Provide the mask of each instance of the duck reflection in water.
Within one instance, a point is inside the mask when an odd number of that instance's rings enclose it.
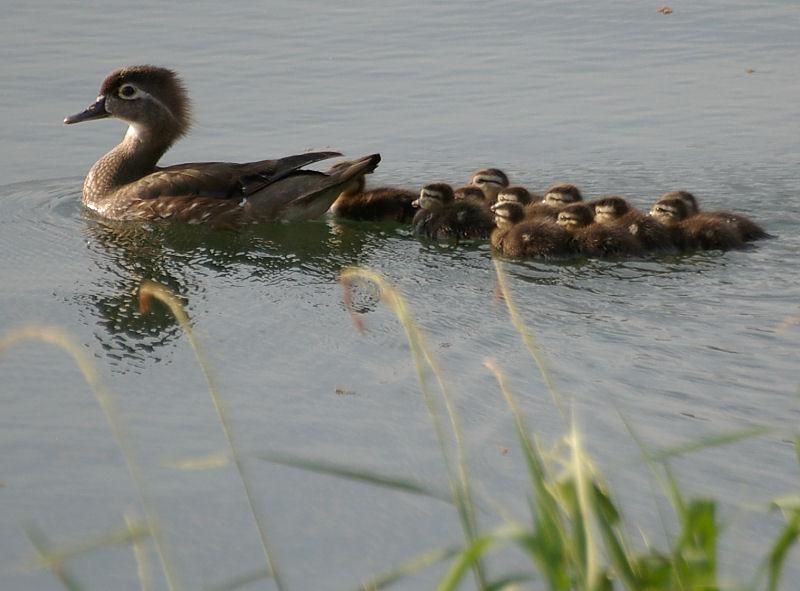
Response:
[[[156,351],[181,335],[176,320],[163,305],[155,304],[148,315],[141,314],[138,305],[138,290],[142,281],[151,280],[167,286],[182,298],[194,302],[189,308],[201,308],[209,280],[237,285],[257,281],[268,285],[284,281],[286,276],[299,270],[305,275],[319,276],[323,281],[335,281],[344,266],[361,264],[364,244],[385,238],[350,225],[329,221],[254,225],[236,231],[176,223],[145,223],[87,219],[85,229],[90,256],[100,270],[93,293],[87,294],[81,307],[87,325],[95,327],[94,332],[115,369],[123,372],[145,368],[148,361],[159,360],[162,355]]]

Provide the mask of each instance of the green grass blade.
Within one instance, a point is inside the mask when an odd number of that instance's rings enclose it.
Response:
[[[653,462],[661,463],[670,459],[710,448],[728,445],[736,443],[759,436],[774,432],[774,429],[766,426],[757,426],[727,433],[706,436],[668,448],[658,450],[650,452],[650,458]]]
[[[160,522],[156,508],[151,498],[128,437],[127,430],[117,409],[115,397],[102,380],[94,364],[85,349],[63,330],[56,327],[40,326],[27,326],[8,331],[0,341],[0,355],[19,342],[30,341],[44,342],[56,346],[69,354],[83,375],[104,415],[123,457],[129,474],[137,491],[149,530],[152,535],[168,587],[172,591],[180,591],[182,587],[168,546],[161,533]]]
[[[787,556],[792,546],[797,542],[800,535],[800,510],[795,510],[789,519],[789,521],[772,547],[768,555],[768,591],[777,591],[784,564]]]
[[[168,287],[152,281],[143,281],[139,288],[140,303],[143,313],[148,312],[150,299],[157,299],[167,306],[180,325],[188,339],[207,384],[212,401],[216,410],[219,422],[229,447],[232,459],[240,479],[250,511],[256,527],[266,563],[279,591],[284,591],[284,586],[278,572],[277,565],[270,547],[267,534],[265,520],[256,507],[254,493],[238,448],[224,402],[216,383],[201,342],[196,338],[184,306]]]
[[[83,587],[78,583],[76,578],[69,571],[63,561],[59,562],[53,562],[47,561],[48,567],[63,587],[69,591],[82,591]],[[28,537],[40,558],[45,561],[50,552],[49,544],[44,533],[32,526],[27,526],[25,530]]]
[[[397,567],[383,574],[374,577],[366,581],[359,587],[359,591],[377,591],[385,588],[403,579],[433,565],[458,555],[461,550],[461,546],[451,546],[444,548],[438,549],[428,552],[416,557]]]
[[[285,454],[273,453],[256,453],[251,456],[272,463],[316,473],[328,475],[412,494],[424,496],[436,499],[452,505],[453,501],[449,494],[434,489],[411,479],[386,475],[365,468],[349,466],[328,461],[302,458]]]

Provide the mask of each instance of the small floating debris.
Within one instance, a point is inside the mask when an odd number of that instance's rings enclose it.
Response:
[[[351,396],[356,394],[357,393],[353,390],[341,387],[337,387],[335,390],[336,395],[339,396]]]
[[[756,70],[752,68],[746,68],[745,71],[745,73],[750,74],[752,74],[756,72]]]
[[[668,15],[673,13],[673,9],[670,7],[665,5],[658,8],[657,11],[658,12],[665,15]]]

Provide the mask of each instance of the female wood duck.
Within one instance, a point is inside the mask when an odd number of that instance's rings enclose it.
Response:
[[[624,255],[636,255],[641,253],[641,246],[626,229],[620,227],[594,223],[594,213],[591,207],[584,203],[577,202],[566,206],[558,213],[557,223],[570,233],[576,241],[581,252],[587,256],[606,257],[616,257]]]
[[[543,219],[526,219],[523,206],[519,201],[510,200],[500,200],[492,207],[495,217],[496,228],[491,235],[492,246],[506,256],[517,257],[556,258],[577,254],[577,246],[570,233],[560,226],[550,221]]]
[[[678,198],[686,203],[688,210],[688,217],[697,218],[695,223],[699,224],[701,219],[706,219],[710,224],[712,220],[722,221],[734,227],[739,233],[743,241],[751,241],[771,237],[761,226],[744,215],[732,212],[719,210],[713,211],[700,211],[696,197],[691,192],[680,190],[664,194],[660,199]]]
[[[735,226],[723,219],[697,215],[691,215],[689,206],[683,198],[666,194],[654,204],[650,214],[673,233],[673,239],[679,248],[698,249],[716,249],[725,250],[742,247],[744,243],[741,233]]]
[[[596,200],[589,204],[594,208],[594,219],[596,223],[620,227],[626,230],[637,240],[645,251],[668,252],[675,251],[676,247],[672,239],[672,233],[654,218],[631,206],[622,196],[608,196]]]
[[[173,219],[191,223],[234,225],[264,221],[290,221],[317,218],[324,214],[342,191],[377,166],[381,156],[375,154],[352,161],[331,174],[300,169],[309,164],[342,154],[335,152],[316,152],[249,163],[206,162],[160,167],[156,164],[170,146],[187,132],[190,126],[190,106],[186,90],[175,72],[161,67],[144,65],[123,68],[112,72],[102,83],[97,100],[84,111],[63,119],[66,124],[111,117],[120,119],[130,125],[121,143],[95,163],[87,175],[83,187],[83,204],[105,217],[118,220],[139,219]]]
[[[420,211],[416,214],[412,223],[412,228],[415,236],[440,239],[484,239],[489,238],[490,234],[494,227],[494,223],[489,210],[485,205],[475,203],[467,199],[455,200],[452,187],[445,183],[433,183],[427,185],[421,190],[419,199],[414,202],[415,207],[419,207]]]

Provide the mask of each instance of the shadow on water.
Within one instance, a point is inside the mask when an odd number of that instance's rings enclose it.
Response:
[[[164,284],[183,297],[188,310],[193,310],[192,300],[202,299],[209,284],[245,285],[254,282],[265,285],[293,282],[334,282],[343,266],[359,264],[365,243],[381,240],[385,232],[365,232],[364,224],[350,224],[332,220],[289,224],[263,224],[236,230],[223,230],[189,225],[122,222],[87,219],[84,230],[91,259],[99,266],[94,293],[85,295],[82,307],[92,323],[98,325],[95,334],[111,363],[125,370],[143,366],[146,359],[158,361],[161,356],[153,353],[178,336],[179,331],[173,315],[159,306],[146,315],[139,311],[138,288],[144,279]],[[386,224],[374,229],[391,230]]]

